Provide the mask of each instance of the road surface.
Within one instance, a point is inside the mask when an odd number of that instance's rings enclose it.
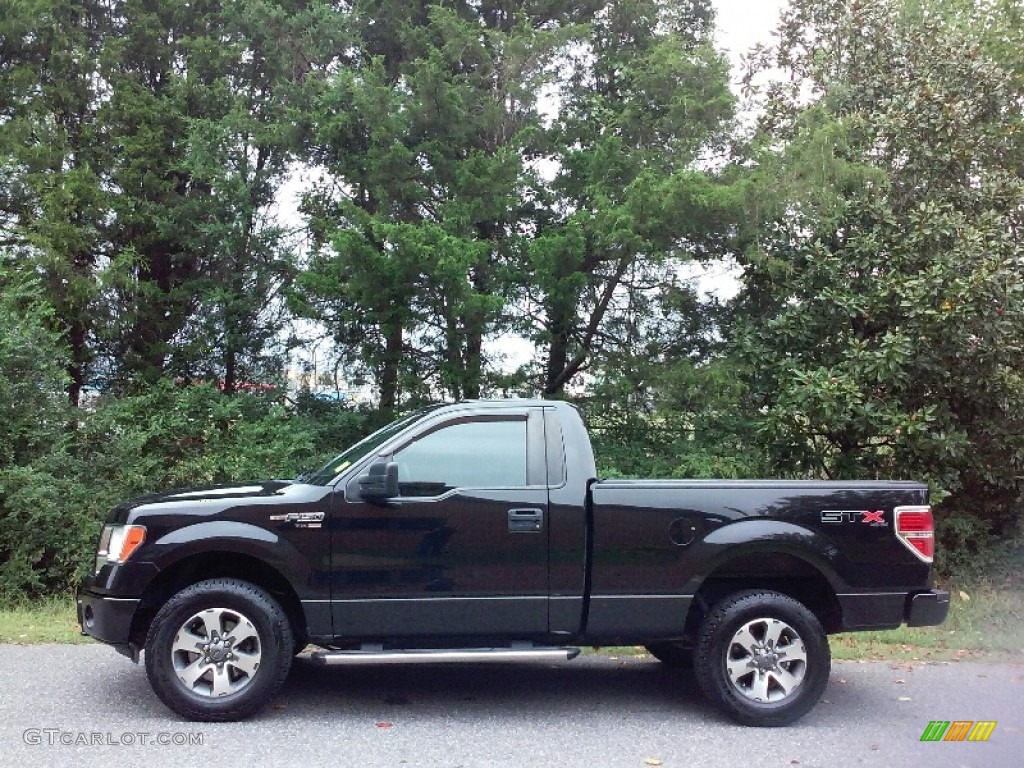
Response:
[[[1024,765],[1024,665],[966,663],[918,664],[836,662],[823,702],[797,725],[781,729],[751,729],[734,725],[705,704],[691,674],[667,671],[654,659],[587,655],[571,662],[325,669],[299,660],[274,706],[246,723],[191,724],[170,713],[151,692],[143,669],[101,645],[0,646],[0,765],[233,768],[302,766],[421,768],[619,768],[718,766],[746,767],[971,766],[997,768]],[[994,720],[999,722],[987,743],[921,743],[920,738],[930,720]]]

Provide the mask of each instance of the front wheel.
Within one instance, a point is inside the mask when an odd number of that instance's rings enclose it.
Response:
[[[182,716],[197,721],[232,721],[248,717],[263,707],[281,686],[290,668],[294,644],[290,622],[278,602],[262,589],[245,581],[222,578],[200,582],[178,592],[158,612],[148,632],[145,657],[147,675],[155,692],[166,705]]]
[[[744,591],[733,594],[715,606],[704,620],[699,631],[695,666],[698,682],[707,697],[740,723],[755,726],[783,726],[792,723],[808,712],[819,700],[828,682],[831,661],[827,637],[816,617],[801,603],[783,594],[769,591]]]

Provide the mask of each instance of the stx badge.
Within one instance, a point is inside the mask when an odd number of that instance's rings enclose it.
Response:
[[[885,519],[885,510],[823,510],[821,514],[821,522],[829,524],[858,523],[868,524],[874,527],[887,527],[888,523]]]

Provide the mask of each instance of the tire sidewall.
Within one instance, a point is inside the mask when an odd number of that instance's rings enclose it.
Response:
[[[704,692],[729,715],[745,725],[764,726],[788,725],[806,714],[820,699],[827,685],[830,672],[831,658],[827,638],[815,616],[803,605],[787,596],[772,591],[735,594],[712,610],[703,624],[698,641],[696,664],[698,679]],[[751,701],[735,689],[727,674],[725,661],[734,635],[745,623],[762,618],[772,618],[784,621],[798,633],[804,645],[807,658],[805,677],[795,692],[782,701],[765,703]]]
[[[146,670],[152,686],[163,702],[177,713],[194,720],[235,720],[249,716],[264,706],[278,689],[286,676],[291,664],[293,643],[289,624],[284,612],[271,596],[256,586],[241,581],[224,579],[200,582],[177,593],[157,614],[151,626],[146,645]],[[251,682],[235,694],[215,699],[190,691],[181,683],[173,666],[171,648],[177,632],[189,618],[207,608],[225,608],[237,611],[251,621],[258,634],[261,651],[260,665]]]

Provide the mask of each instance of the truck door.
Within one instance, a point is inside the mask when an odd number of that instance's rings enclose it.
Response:
[[[400,497],[381,503],[363,502],[353,481],[333,514],[332,613],[335,634],[351,637],[382,638],[445,636],[543,636],[548,630],[548,501],[542,409],[497,409],[492,407],[446,414],[430,422],[382,459],[398,464]]]

